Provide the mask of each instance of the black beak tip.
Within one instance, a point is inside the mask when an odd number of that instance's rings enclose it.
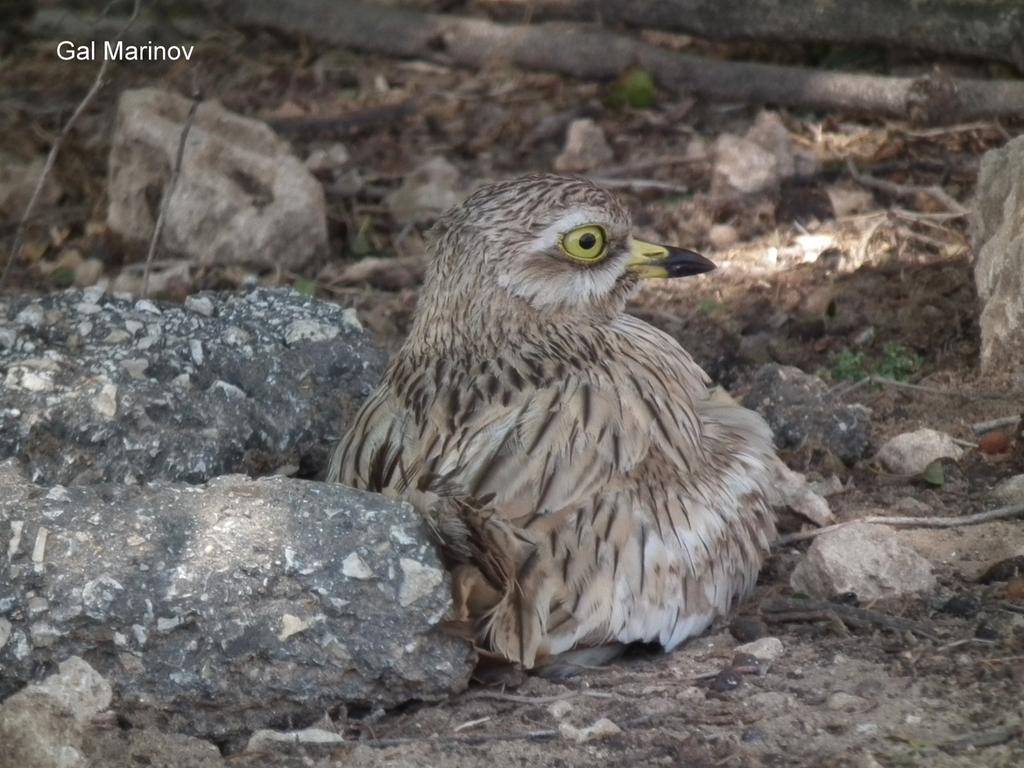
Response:
[[[706,273],[717,269],[716,264],[709,259],[692,250],[674,248],[670,250],[670,255],[666,265],[671,277],[678,277],[693,276]]]

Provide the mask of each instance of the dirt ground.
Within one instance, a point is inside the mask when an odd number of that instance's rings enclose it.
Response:
[[[97,258],[103,280],[139,271],[139,259],[108,235],[104,222],[106,161],[116,95],[127,86],[157,85],[220,99],[232,110],[273,121],[302,158],[315,148],[341,141],[351,155],[344,174],[326,180],[333,256],[303,274],[253,273],[240,268],[196,269],[162,286],[159,297],[177,301],[197,289],[285,283],[356,308],[387,350],[399,345],[414,309],[426,224],[394,221],[383,200],[423,158],[442,156],[459,168],[464,192],[480,181],[551,168],[572,118],[590,117],[602,127],[616,157],[595,175],[615,181],[644,235],[701,249],[722,267],[710,276],[643,288],[630,310],[675,336],[718,381],[740,396],[758,365],[773,360],[819,373],[832,385],[879,371],[927,388],[862,385],[844,397],[870,408],[876,440],[926,426],[976,444],[971,423],[1021,413],[1023,397],[1004,381],[977,373],[978,327],[967,219],[927,190],[933,184],[968,206],[981,154],[1019,132],[1020,127],[985,123],[928,129],[835,115],[781,114],[794,142],[817,159],[817,172],[767,195],[723,194],[713,188],[711,143],[724,132],[743,134],[758,110],[656,94],[656,108],[616,110],[607,106],[608,86],[498,68],[474,73],[431,64],[360,57],[267,33],[222,28],[199,41],[197,66],[119,68],[66,144],[55,171],[64,195],[29,228],[25,257],[2,290],[40,292],[66,286],[77,259]],[[296,747],[294,755],[246,753],[229,756],[229,765],[478,766],[684,765],[689,766],[1024,766],[1024,597],[1005,581],[978,580],[992,563],[1024,554],[1024,522],[1004,522],[947,530],[905,530],[893,532],[931,560],[940,580],[936,592],[911,600],[867,606],[875,616],[912,620],[914,628],[883,621],[852,626],[826,609],[806,615],[761,610],[772,599],[792,597],[787,578],[807,543],[778,548],[743,616],[761,619],[784,646],[780,658],[762,665],[733,655],[739,641],[722,626],[668,656],[644,651],[561,683],[523,676],[475,688],[446,704],[411,704],[400,711],[334,713],[330,726],[346,736],[341,747]],[[989,454],[972,447],[939,488],[887,476],[868,460],[851,467],[812,447],[786,457],[812,480],[838,476],[845,488],[829,500],[841,521],[877,513],[961,515],[996,506],[989,493],[998,480],[1024,471],[1024,446],[1010,434],[1007,450]],[[24,159],[46,153],[59,118],[70,113],[93,77],[85,67],[56,69],[51,50],[43,43],[19,48],[0,75],[4,151]],[[863,193],[859,209],[837,213],[835,191]],[[360,279],[349,270],[367,255],[389,259]],[[10,247],[15,222],[0,222],[0,253]],[[710,237],[715,224],[732,229],[727,243]],[[650,189],[649,180],[675,185],[676,190]],[[870,180],[856,179],[847,161]]]

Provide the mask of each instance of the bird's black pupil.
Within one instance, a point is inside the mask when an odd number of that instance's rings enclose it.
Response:
[[[586,250],[593,248],[596,244],[597,240],[596,236],[592,233],[585,233],[580,237],[579,242],[580,247]]]

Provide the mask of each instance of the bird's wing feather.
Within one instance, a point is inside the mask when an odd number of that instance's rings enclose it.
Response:
[[[363,407],[351,431],[336,451],[328,477],[369,490],[402,492],[410,486],[447,495],[492,498],[494,506],[506,520],[521,522],[588,502],[594,489],[628,476],[646,462],[667,463],[677,475],[691,474],[702,458],[701,429],[690,393],[702,386],[702,373],[672,340],[637,320],[608,336],[620,349],[584,371],[572,371],[570,375],[539,377],[526,364],[508,363],[498,386],[486,386],[491,373],[468,373],[412,403],[401,396],[401,386],[385,383]],[[667,343],[672,354],[651,354],[651,350]]]

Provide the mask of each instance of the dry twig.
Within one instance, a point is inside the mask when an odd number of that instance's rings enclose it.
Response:
[[[864,186],[881,191],[896,197],[906,198],[915,196],[919,194],[926,194],[930,196],[946,208],[948,212],[959,217],[967,216],[969,210],[938,185],[921,186],[917,185],[905,185],[880,179],[860,171],[851,159],[847,159],[847,168],[853,179]]]
[[[0,287],[5,284],[11,268],[20,254],[28,222],[32,216],[46,180],[52,171],[61,148],[72,128],[105,83],[105,76],[110,62],[104,57],[91,87],[58,134],[51,148],[30,199],[22,216],[15,234],[14,241],[3,270],[0,274]],[[132,14],[117,35],[113,42],[119,42],[139,15],[141,4],[140,0],[134,0]]]
[[[839,384],[831,390],[830,395],[835,396],[846,396],[870,384],[880,385],[900,389],[938,395],[957,397],[964,399],[1007,399],[1007,395],[993,392],[982,392],[976,391],[967,393],[933,387],[926,385],[904,382],[878,375],[870,375],[856,381]]]
[[[377,748],[385,748],[413,744],[436,743],[459,743],[472,745],[496,742],[529,740],[530,741],[543,741],[560,737],[562,732],[557,729],[543,729],[539,730],[479,735],[445,735],[418,737],[403,737],[359,740],[359,744]],[[647,715],[616,723],[623,731],[650,725],[661,719],[668,717],[668,713]]]
[[[830,620],[837,616],[845,625],[855,628],[883,627],[897,632],[910,632],[929,639],[935,639],[935,635],[924,625],[918,622],[900,617],[887,615],[870,609],[813,599],[774,598],[766,601],[760,606],[762,616],[765,621],[780,622],[791,620],[814,621]]]
[[[868,516],[812,530],[797,532],[780,537],[776,542],[776,546],[784,546],[811,539],[834,530],[856,524],[878,524],[901,528],[951,528],[975,525],[993,521],[1010,519],[1024,515],[1024,504],[1017,504],[960,517],[948,517],[926,516],[915,517],[907,516]]]
[[[1007,428],[1014,430],[1021,424],[1021,416],[1011,416],[992,420],[980,422],[971,425],[971,429],[975,434],[980,436],[996,430]]]
[[[199,95],[194,92],[192,103],[183,125],[176,154],[175,163],[170,177],[163,193],[159,213],[149,245],[142,280],[142,296],[146,297],[148,293],[148,288],[150,269],[162,232],[167,211],[179,177],[188,136],[192,126],[200,101]]]
[[[579,697],[585,697],[603,699],[613,699],[624,698],[619,695],[603,691],[577,690],[568,691],[564,693],[547,696],[529,696],[505,693],[497,691],[491,691],[482,689],[467,694],[462,697],[462,701],[478,699],[483,699],[520,704],[535,705],[543,705]]]
[[[1014,739],[1024,737],[1024,721],[1019,721],[1011,724],[945,742],[939,745],[942,750],[956,752],[969,749],[977,749],[1000,745]]]

